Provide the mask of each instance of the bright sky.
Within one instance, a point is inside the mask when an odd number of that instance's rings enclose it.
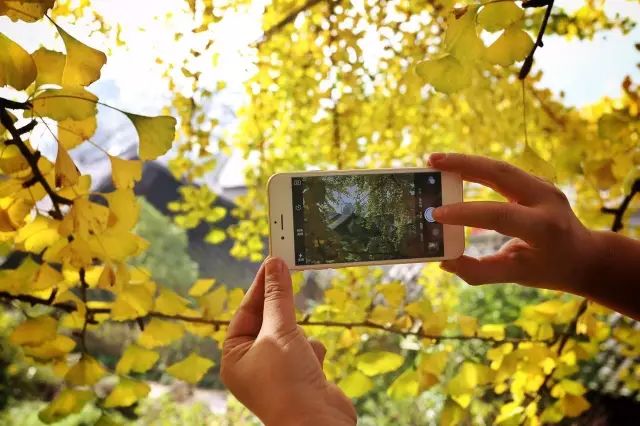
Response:
[[[128,44],[127,49],[114,49],[103,69],[103,79],[90,88],[105,102],[129,111],[149,115],[158,114],[166,102],[167,88],[161,74],[161,67],[155,63],[156,57],[177,57],[189,41],[175,42],[172,37],[171,26],[181,26],[177,18],[167,21],[161,18],[179,7],[185,7],[185,0],[93,0],[93,3],[109,24],[121,24]],[[596,101],[603,96],[617,97],[620,92],[620,84],[625,75],[631,74],[636,81],[640,80],[640,71],[636,65],[640,60],[640,53],[632,45],[640,41],[640,26],[627,35],[623,35],[618,31],[611,31],[590,41],[568,40],[558,37],[545,37],[545,47],[537,51],[535,67],[543,71],[542,85],[549,87],[556,93],[564,91],[566,104],[582,106]],[[251,58],[239,54],[246,46],[260,37],[260,14],[264,0],[255,1],[249,14],[229,14],[216,28],[214,36],[216,51],[220,54],[219,65],[207,78],[214,82],[219,79],[228,81],[228,88],[213,107],[211,115],[219,115],[223,109],[236,109],[243,101],[243,82],[251,73]],[[107,148],[115,155],[137,137],[124,118],[110,112],[101,111],[99,126],[100,132],[95,141],[103,145],[114,139],[118,142]],[[50,40],[54,30],[46,20],[36,24],[13,23],[3,16],[0,20],[0,31],[19,42],[29,51],[36,50],[41,40]],[[640,2],[625,0],[609,0],[606,11],[612,15],[628,16],[640,23]],[[242,184],[241,166],[237,156],[233,156],[219,177],[224,186]],[[104,50],[103,41],[98,34],[88,37],[89,25],[80,23],[67,31],[88,44]],[[573,11],[584,3],[579,0],[557,0],[555,5]],[[100,159],[88,156],[82,163],[89,163]],[[55,155],[54,149],[44,149],[45,155]],[[127,31],[135,31],[136,37],[127,37]],[[60,40],[56,48],[63,51]],[[137,32],[137,28],[145,28],[145,32]],[[201,58],[208,62],[212,58]]]

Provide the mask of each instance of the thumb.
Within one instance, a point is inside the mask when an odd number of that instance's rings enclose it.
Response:
[[[278,258],[271,258],[266,261],[265,268],[264,305],[263,316],[263,322],[261,332],[269,334],[288,332],[294,330],[297,326],[296,321],[291,277],[287,266],[284,261]]]

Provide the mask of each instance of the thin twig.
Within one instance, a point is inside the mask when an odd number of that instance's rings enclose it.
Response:
[[[545,12],[541,26],[538,32],[537,38],[530,52],[526,58],[519,72],[519,79],[524,80],[530,72],[533,64],[534,55],[538,47],[543,47],[543,38],[551,13],[554,2],[554,0],[549,0]],[[546,2],[546,0],[542,1],[537,1],[523,1],[522,6],[525,7],[542,7]]]

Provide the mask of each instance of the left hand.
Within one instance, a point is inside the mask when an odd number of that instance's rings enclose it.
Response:
[[[224,344],[221,371],[222,381],[232,393],[267,425],[355,425],[357,420],[356,413],[352,403],[337,386],[328,382],[322,370],[322,366],[326,350],[320,342],[309,340],[296,322],[291,279],[287,266],[280,258],[269,258],[262,266],[230,324]]]

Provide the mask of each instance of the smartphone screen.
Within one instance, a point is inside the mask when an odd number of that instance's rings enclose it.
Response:
[[[442,178],[439,172],[365,174],[291,177],[294,226],[295,265],[310,265],[437,257],[444,256],[443,226],[433,220],[432,210],[442,204]]]

